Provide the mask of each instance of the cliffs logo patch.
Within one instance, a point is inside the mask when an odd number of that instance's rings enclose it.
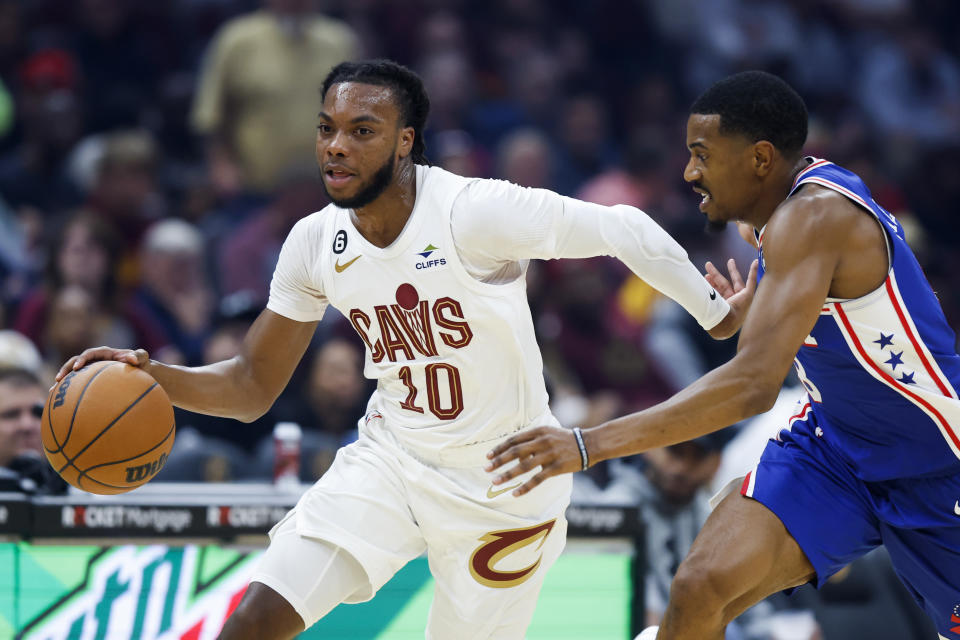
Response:
[[[416,253],[424,260],[417,261],[415,265],[416,269],[420,270],[434,268],[439,266],[443,266],[447,264],[445,258],[439,257],[435,257],[431,260],[431,255],[441,250],[430,243],[422,251]]]
[[[556,519],[527,528],[503,530],[488,533],[479,538],[482,543],[471,555],[469,563],[470,573],[476,581],[488,587],[497,588],[507,588],[519,585],[529,579],[540,565],[543,556],[538,556],[534,563],[517,570],[497,570],[496,565],[509,555],[534,543],[538,543],[537,550],[541,548],[555,524]]]

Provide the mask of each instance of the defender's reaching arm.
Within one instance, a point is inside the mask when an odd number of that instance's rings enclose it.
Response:
[[[757,291],[754,310],[744,324],[736,356],[668,400],[653,407],[582,431],[590,462],[629,455],[699,437],[771,408],[795,355],[815,323],[832,284],[854,225],[867,218],[860,212],[830,210],[835,197],[815,195],[791,199],[770,219],[764,237],[765,275]],[[513,493],[520,496],[550,476],[581,469],[581,458],[575,439],[568,430],[540,427],[522,433],[505,441],[490,453],[489,471],[517,458],[520,463],[493,479],[497,485],[540,465],[543,470]]]

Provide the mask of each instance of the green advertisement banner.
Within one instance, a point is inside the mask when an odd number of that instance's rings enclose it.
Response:
[[[227,616],[238,604],[259,551],[249,552],[214,546],[32,546],[26,543],[1,543],[0,548],[0,640],[214,640]],[[527,640],[630,639],[631,557],[623,553],[567,553],[562,556],[547,575]],[[422,638],[433,587],[425,558],[408,563],[368,604],[342,605],[299,637],[303,640],[410,640]]]

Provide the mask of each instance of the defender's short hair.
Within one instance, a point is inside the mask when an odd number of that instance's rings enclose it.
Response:
[[[720,115],[720,132],[724,134],[740,134],[755,142],[766,139],[786,156],[794,156],[800,153],[806,141],[808,129],[808,113],[802,98],[784,81],[775,75],[761,71],[747,71],[726,77],[713,85],[697,98],[690,109],[690,114]]]

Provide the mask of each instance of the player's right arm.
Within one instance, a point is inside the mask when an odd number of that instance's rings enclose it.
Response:
[[[102,347],[89,349],[67,361],[56,375],[57,382],[70,371],[99,360],[115,360],[141,367],[157,380],[175,406],[199,413],[233,418],[246,422],[254,421],[268,410],[286,385],[312,338],[317,322],[298,322],[266,309],[260,315],[248,331],[239,354],[231,359],[200,367],[187,367],[168,365],[151,359],[144,349],[133,350]]]
[[[231,359],[200,367],[172,366],[150,359],[146,351],[101,347],[89,349],[67,361],[57,374],[57,381],[71,371],[97,360],[117,360],[141,367],[155,378],[176,406],[194,412],[233,418],[247,422],[253,421],[265,413],[283,390],[304,353],[327,306],[327,300],[312,274],[321,249],[327,246],[320,236],[320,217],[316,214],[300,220],[291,231],[283,246],[271,285],[268,305],[247,332],[239,354]]]

